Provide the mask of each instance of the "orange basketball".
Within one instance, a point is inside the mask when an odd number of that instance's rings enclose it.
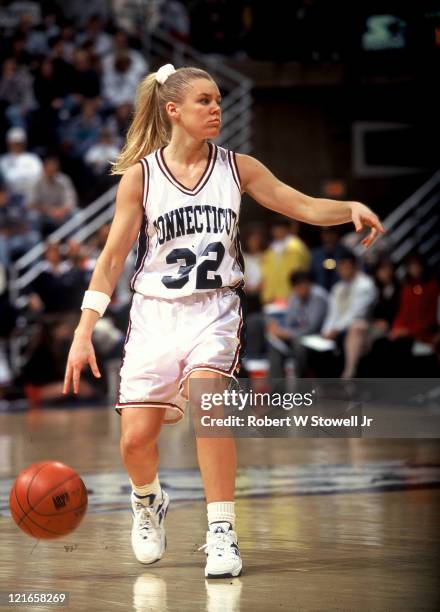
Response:
[[[79,525],[87,509],[87,491],[83,482],[75,470],[64,464],[56,461],[43,461],[33,464],[21,471],[15,481],[10,492],[10,508],[12,516],[17,525],[28,535],[40,539],[53,539],[69,534]]]

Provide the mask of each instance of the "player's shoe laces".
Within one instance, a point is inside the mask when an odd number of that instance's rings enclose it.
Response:
[[[132,546],[136,559],[140,562],[146,564],[153,563],[161,558],[166,548],[166,539],[164,526],[163,526],[169,503],[169,497],[167,493],[162,490],[162,497],[157,499],[154,495],[149,496],[150,505],[146,505],[139,500],[132,491],[131,498],[133,517],[133,522],[131,534],[131,540]]]
[[[205,577],[210,578],[223,578],[236,577],[240,575],[242,570],[242,562],[238,545],[237,534],[233,531],[229,522],[216,522],[209,525],[206,544],[199,548],[199,550],[204,549],[207,556],[207,561],[205,569]]]

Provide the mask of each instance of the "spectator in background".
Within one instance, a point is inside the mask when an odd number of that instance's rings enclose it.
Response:
[[[358,367],[358,375],[362,377],[368,377],[372,372],[377,370],[376,366],[371,362],[377,360],[376,352],[374,348],[377,341],[382,338],[385,339],[388,335],[398,312],[400,303],[401,288],[396,276],[394,264],[388,259],[382,259],[376,266],[374,273],[374,280],[376,285],[378,297],[372,312],[372,319],[370,325],[365,331],[365,338],[364,342],[365,346],[364,356],[361,360]]]
[[[111,72],[115,63],[116,58],[122,54],[127,56],[130,58],[132,71],[136,74],[138,81],[142,79],[148,72],[148,64],[142,54],[138,51],[130,46],[127,33],[122,29],[117,29],[114,33],[112,39],[112,49],[102,59],[102,67],[104,74]]]
[[[53,38],[56,43],[56,49],[53,48],[53,52],[57,58],[63,59],[70,66],[73,61],[74,53],[78,46],[76,42],[77,32],[75,28],[75,23],[73,19],[68,19],[64,18],[60,24],[58,33]]]
[[[34,83],[34,91],[37,100],[43,111],[47,107],[57,110],[61,109],[64,103],[63,98],[68,94],[68,85],[65,78],[55,66],[55,62],[48,57],[43,59],[37,71]]]
[[[96,233],[89,239],[88,244],[92,261],[96,262],[101,252],[104,248],[110,231],[110,223],[106,223],[99,228]]]
[[[283,324],[281,325],[274,319],[269,318],[266,329],[269,342],[269,378],[282,378],[284,374],[284,366],[286,358],[293,357],[295,361],[295,371],[297,377],[302,377],[306,374],[307,364],[307,352],[301,343],[302,336],[320,333],[327,312],[328,302],[328,295],[326,291],[317,285],[312,284],[311,275],[306,272],[295,272],[289,277],[292,290]]]
[[[368,327],[368,322],[377,294],[373,280],[358,269],[356,257],[352,254],[341,255],[337,265],[337,271],[341,280],[334,285],[330,294],[328,313],[322,329],[323,338],[334,340],[343,347],[344,357],[344,369],[342,373],[342,378],[352,378],[355,374],[358,362],[365,348],[365,331]]]
[[[46,57],[41,63],[36,75],[34,85],[35,96],[39,107],[32,112],[31,131],[32,141],[42,146],[53,146],[57,145],[57,130],[59,117],[59,113],[65,105],[65,98],[68,92],[67,85],[63,76],[55,69],[53,61]]]
[[[34,108],[36,103],[33,92],[32,79],[28,69],[24,66],[19,66],[15,58],[10,57],[4,60],[2,67],[2,74],[0,82],[0,102],[5,110],[5,114],[11,126],[17,126],[25,129],[27,126],[27,120],[29,112]]]
[[[96,110],[96,105],[94,101],[90,100],[83,100],[81,108],[81,113],[69,120],[67,124],[61,129],[63,142],[64,146],[73,157],[82,158],[90,147],[94,145],[98,140],[102,126],[102,122]]]
[[[32,68],[32,62],[34,59],[27,50],[26,46],[28,35],[27,33],[17,31],[10,40],[10,48],[9,55],[15,60],[17,64],[20,68],[25,67]]]
[[[2,178],[11,194],[19,196],[25,205],[30,201],[34,185],[38,181],[42,174],[42,163],[39,157],[35,154],[26,151],[26,133],[22,127],[13,127],[7,132],[6,137],[8,152],[0,157],[0,173]]]
[[[32,227],[31,219],[23,205],[20,197],[12,196],[8,191],[5,186],[0,185],[0,261],[5,267],[9,266],[12,261],[29,250],[39,242],[41,238],[40,233]]]
[[[25,394],[31,407],[36,408],[41,407],[41,402],[48,400],[59,402],[64,398],[62,391],[64,374],[63,370],[64,364],[68,356],[70,339],[74,333],[76,322],[76,315],[72,313],[64,313],[60,314],[52,313],[41,317],[24,355],[25,359],[19,378],[19,383],[23,385]],[[100,385],[91,380],[91,377],[86,375],[85,379],[79,389],[79,393],[74,398],[90,399],[96,396]]]
[[[74,53],[73,62],[73,69],[71,77],[70,88],[72,94],[78,106],[85,100],[92,100],[97,104],[99,103],[100,89],[100,80],[98,72],[92,68],[90,53],[82,49],[76,49]]]
[[[419,254],[411,254],[408,258],[406,264],[406,278],[401,291],[399,310],[387,338],[381,338],[376,341],[369,357],[370,375],[375,376],[405,377],[430,376],[438,376],[438,365],[434,365],[434,371],[428,370],[436,360],[433,356],[439,337],[439,284],[432,278],[429,270]],[[417,362],[414,358],[417,354],[428,357],[428,362],[423,362],[422,371],[417,371]]]
[[[291,226],[291,220],[280,215],[273,222],[271,227],[272,243],[262,256],[262,276],[263,282],[261,295],[263,303],[268,303],[276,301],[287,301],[290,291],[289,279],[291,274],[296,271],[308,271],[310,263],[310,253],[304,242],[296,235],[292,236],[290,232]]]
[[[431,344],[438,331],[438,312],[439,286],[436,280],[432,278],[430,272],[422,258],[419,254],[411,254],[408,258],[406,264],[406,280],[402,289],[399,310],[395,319],[389,336],[391,340],[406,338],[410,340],[418,340],[419,342]]]
[[[140,78],[138,71],[128,53],[123,50],[114,55],[113,61],[105,66],[103,77],[103,96],[104,100],[111,108],[115,108],[123,104],[127,104],[133,101],[136,97],[136,93]]]
[[[65,246],[65,251],[64,251],[66,260],[72,265],[73,269],[77,270],[80,281],[84,286],[88,286],[96,263],[96,258],[91,257],[90,248],[84,244],[80,243],[73,239],[70,239]]]
[[[111,51],[112,44],[112,40],[110,35],[105,30],[105,20],[98,14],[94,14],[89,19],[82,33],[78,37],[78,44],[83,45],[87,42],[95,55],[101,58]]]
[[[64,39],[62,35],[63,31],[69,30],[71,26],[62,26],[61,29],[60,35],[52,37],[49,41],[49,46],[50,50],[48,58],[52,61],[57,78],[63,80],[63,85],[66,91],[70,90],[70,85],[73,73],[72,59],[74,51],[76,47],[73,41],[70,42]]]
[[[177,41],[189,44],[190,34],[190,27],[191,19],[186,4],[180,0],[169,0],[161,5],[160,27],[164,30]]]
[[[120,151],[109,129],[102,129],[100,135],[98,142],[91,147],[87,152],[85,156],[85,162],[96,177],[103,177],[107,178],[110,168],[110,164],[114,162]]]
[[[386,334],[390,329],[399,310],[401,288],[396,276],[394,265],[391,260],[385,259],[377,263],[374,273],[374,278],[378,293],[378,297],[372,313],[372,324],[373,328]]]
[[[38,212],[41,232],[44,237],[54,231],[69,219],[76,210],[78,201],[75,188],[69,176],[61,172],[58,158],[53,156],[49,156],[45,158],[43,166],[43,176],[36,182],[33,192],[31,203],[31,207]]]
[[[39,273],[30,286],[29,307],[35,313],[62,313],[75,312],[80,306],[82,299],[82,295],[85,289],[83,272],[74,267],[71,261],[63,261],[59,243],[48,243],[46,247],[45,258],[39,265]]]
[[[312,249],[311,266],[311,272],[313,281],[328,291],[332,289],[333,286],[339,279],[337,272],[337,262],[340,257],[348,252],[348,249],[339,242],[339,230],[335,227],[321,228],[321,246]]]
[[[243,237],[243,249],[245,288],[247,299],[247,313],[257,312],[261,310],[260,294],[262,286],[262,278],[261,265],[266,239],[263,225],[258,222],[253,224],[249,224],[244,228]]]
[[[115,142],[120,149],[123,146],[132,115],[133,109],[133,102],[122,104],[115,109],[114,114],[107,120],[106,125],[115,140]]]

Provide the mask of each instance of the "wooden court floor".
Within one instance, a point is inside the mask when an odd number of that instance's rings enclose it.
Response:
[[[238,531],[244,563],[243,576],[232,580],[205,580],[203,575],[204,555],[196,550],[204,543],[206,523],[203,493],[195,459],[194,441],[187,422],[164,428],[161,439],[161,478],[172,499],[166,523],[168,546],[164,559],[151,566],[142,566],[133,558],[130,545],[129,485],[119,457],[119,417],[110,409],[53,409],[34,412],[0,415],[0,591],[68,591],[70,611],[134,610],[139,612],[186,611],[229,612],[235,611],[378,612],[440,610],[439,580],[440,520],[440,440],[304,439],[242,439],[238,441],[240,470],[237,482]],[[11,520],[7,506],[10,485],[21,468],[43,459],[59,460],[72,466],[81,474],[89,492],[89,510],[78,530],[64,539],[38,542],[25,536]],[[51,610],[49,606],[26,606],[25,610]]]

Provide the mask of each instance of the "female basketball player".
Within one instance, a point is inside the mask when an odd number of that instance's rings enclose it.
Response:
[[[174,423],[182,418],[189,379],[232,377],[237,370],[243,322],[239,291],[243,277],[238,239],[238,224],[241,196],[245,191],[265,207],[291,218],[317,225],[330,226],[352,221],[359,232],[364,224],[372,228],[362,244],[369,246],[383,229],[376,215],[361,203],[318,199],[304,195],[278,180],[266,167],[254,158],[228,151],[209,142],[219,135],[221,124],[221,98],[217,85],[207,72],[193,67],[175,69],[169,64],[144,79],[140,86],[135,112],[125,146],[112,172],[122,175],[117,196],[115,216],[107,242],[97,262],[89,288],[84,297],[81,318],[75,333],[66,368],[64,391],[78,390],[81,369],[88,363],[95,377],[100,376],[91,339],[95,323],[104,312],[134,241],[139,237],[136,270],[132,280],[133,297],[122,365],[120,390],[116,408],[121,417],[120,451],[133,488],[131,499],[133,513],[132,544],[135,556],[141,563],[150,564],[161,558],[165,548],[164,520],[170,500],[157,479],[158,457],[157,440],[163,423]],[[206,494],[208,523],[205,577],[227,577],[240,575],[242,566],[235,530],[234,494],[236,469],[235,441],[231,438],[197,438],[197,454]]]

